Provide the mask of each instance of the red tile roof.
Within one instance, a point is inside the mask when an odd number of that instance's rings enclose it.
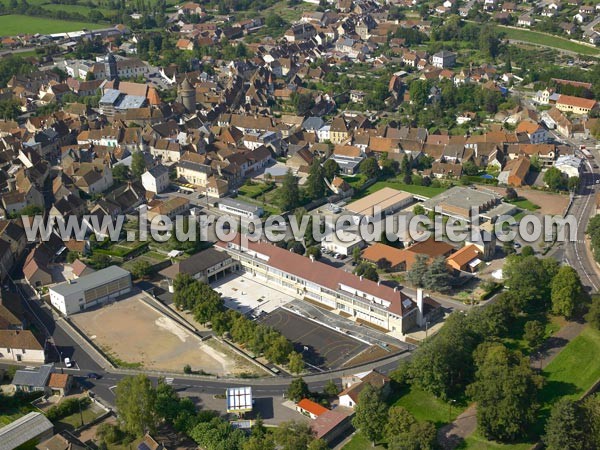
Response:
[[[347,287],[342,291],[351,295],[350,290],[355,290],[361,298],[363,292],[384,301],[387,305],[380,305],[391,313],[402,316],[416,308],[415,302],[400,291],[385,285],[377,283],[322,263],[280,248],[272,244],[261,242],[248,242],[247,247],[244,247],[244,251],[252,251],[262,255],[261,260],[268,263],[272,267],[287,273],[295,275],[316,284],[334,291],[341,291],[341,285]],[[229,244],[239,247],[240,243],[240,234]],[[224,249],[228,248],[228,242],[217,242],[217,246]]]
[[[319,416],[328,411],[328,409],[317,403],[309,399],[305,398],[297,402],[297,406],[315,416]]]

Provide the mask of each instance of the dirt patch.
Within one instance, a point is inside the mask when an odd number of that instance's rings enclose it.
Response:
[[[543,214],[558,215],[562,215],[567,207],[569,200],[568,195],[563,195],[523,188],[517,188],[516,190],[519,196],[525,198],[541,208],[535,212]],[[506,188],[502,187],[486,186],[486,188],[494,191],[503,196],[506,194]]]
[[[74,315],[73,320],[98,346],[110,352],[125,364],[140,363],[143,367],[154,370],[181,371],[187,363],[195,370],[222,376],[237,372],[235,361],[205,343],[169,318],[162,315],[144,303],[136,296],[112,304],[99,309]]]

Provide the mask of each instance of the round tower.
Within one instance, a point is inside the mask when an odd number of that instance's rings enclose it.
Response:
[[[180,85],[178,89],[178,94],[179,100],[183,105],[186,111],[190,113],[196,111],[196,91],[195,89],[186,77]]]

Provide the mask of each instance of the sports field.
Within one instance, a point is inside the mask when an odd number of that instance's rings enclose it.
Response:
[[[0,32],[2,36],[12,36],[22,34],[35,34],[33,33],[48,34],[75,31],[86,29],[95,29],[104,28],[108,26],[107,24],[96,24],[88,22],[83,22],[60,20],[46,18],[21,15],[5,15],[0,17]]]

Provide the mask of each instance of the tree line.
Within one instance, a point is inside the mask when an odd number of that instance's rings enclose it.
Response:
[[[400,383],[414,386],[444,400],[462,398],[466,396],[477,403],[478,427],[487,439],[510,442],[529,436],[540,406],[538,393],[544,382],[543,378],[531,368],[529,358],[505,345],[505,339],[513,335],[515,326],[521,329],[516,331],[525,337],[532,352],[540,345],[545,336],[544,325],[532,318],[549,311],[553,314],[569,318],[582,313],[590,300],[582,287],[577,271],[568,266],[560,266],[554,259],[540,259],[533,256],[512,255],[508,257],[503,270],[506,291],[499,295],[496,301],[485,308],[473,309],[467,313],[455,312],[449,316],[443,328],[432,338],[426,340],[414,353],[411,361],[402,363],[392,377]]]
[[[269,360],[277,364],[295,362],[292,366],[299,372],[303,369],[303,365],[297,362],[300,355],[294,351],[291,343],[280,333],[272,328],[248,319],[243,315],[236,311],[226,308],[220,294],[213,289],[207,284],[198,280],[187,274],[178,274],[174,282],[174,304],[178,309],[191,311],[195,320],[202,324],[210,323],[215,333],[222,335],[227,332],[235,342],[245,345],[253,352],[259,355],[263,354]]]

